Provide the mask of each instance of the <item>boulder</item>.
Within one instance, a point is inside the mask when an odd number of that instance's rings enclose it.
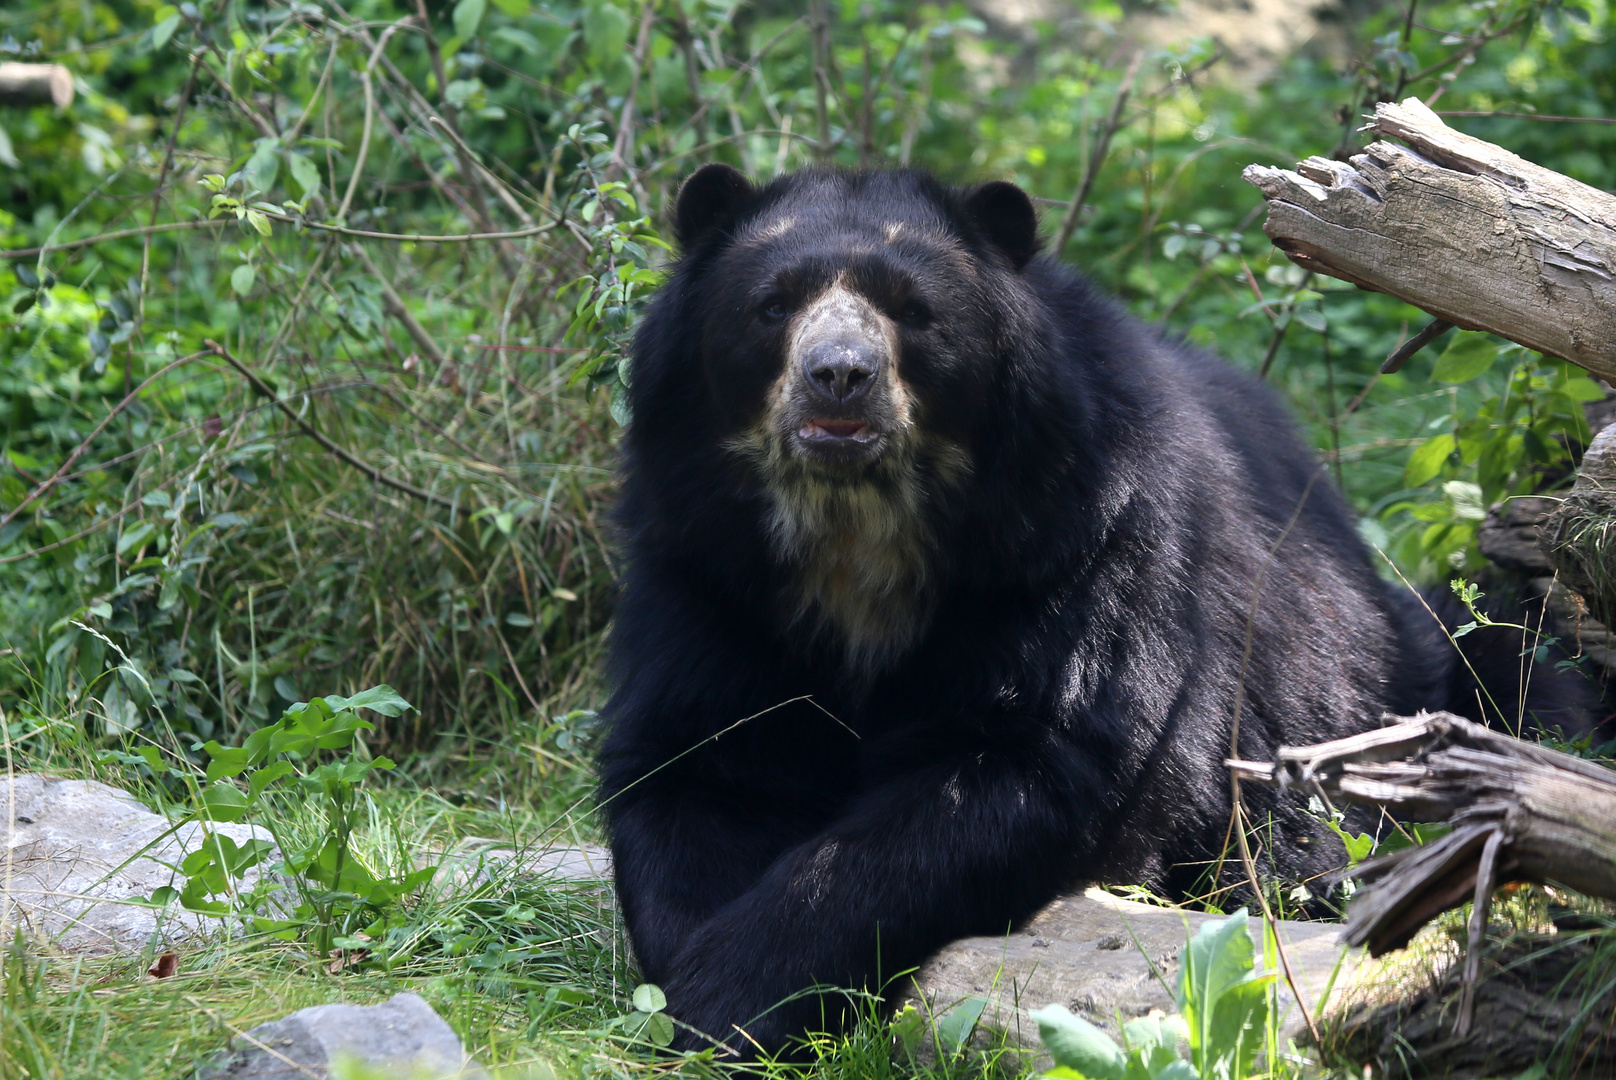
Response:
[[[332,1004],[304,1008],[280,1020],[260,1025],[235,1038],[230,1049],[198,1069],[197,1080],[317,1080],[331,1076],[336,1065],[354,1065],[402,1080],[487,1080],[487,1073],[465,1051],[454,1031],[420,996],[402,992],[385,1002],[370,1006]]]
[[[179,826],[141,804],[126,792],[95,781],[55,779],[33,773],[0,778],[0,818],[6,842],[0,852],[0,939],[9,939],[15,926],[76,952],[107,953],[170,944],[217,926],[219,921],[171,907],[163,912],[139,904],[161,886],[182,887],[186,879],[177,870],[182,859],[202,843],[203,827],[195,822]],[[212,829],[240,844],[253,837],[269,839],[268,833],[241,824],[214,824]],[[256,871],[249,871],[248,882],[256,880]]]
[[[1038,1027],[1028,1014],[1050,1004],[1061,1004],[1115,1036],[1121,1023],[1155,1010],[1174,1013],[1180,953],[1190,937],[1213,916],[1123,900],[1097,889],[1053,901],[1020,930],[1003,936],[966,938],[946,946],[913,976],[914,993],[924,1013],[937,1018],[975,996],[988,999],[979,1025],[1007,1033],[1013,1043],[1031,1047],[1040,1046]],[[1340,992],[1355,976],[1363,954],[1338,945],[1338,924],[1281,921],[1278,929],[1305,1000],[1316,1012],[1327,985]],[[1306,1030],[1286,983],[1279,981],[1282,1032],[1295,1037]],[[1254,918],[1250,924],[1262,968],[1262,921]]]

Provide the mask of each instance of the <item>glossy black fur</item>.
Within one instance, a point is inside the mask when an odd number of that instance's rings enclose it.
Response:
[[[674,1018],[723,1041],[775,1050],[806,1030],[840,1023],[833,996],[793,996],[814,984],[875,989],[955,937],[1003,933],[1060,892],[1090,882],[1142,882],[1188,891],[1224,850],[1231,810],[1224,759],[1244,674],[1239,756],[1267,760],[1277,745],[1314,742],[1376,725],[1382,713],[1446,707],[1475,714],[1475,692],[1426,609],[1379,578],[1349,510],[1266,386],[1134,319],[1064,266],[1031,255],[1026,222],[1001,201],[908,173],[796,173],[754,193],[731,174],[688,194],[678,225],[685,251],[636,336],[618,518],[627,562],[609,654],[614,688],[600,778],[621,900],[645,979],[663,986]],[[936,605],[917,644],[875,671],[850,668],[836,641],[791,614],[791,570],[774,556],[762,523],[766,498],[756,466],[723,446],[757,416],[780,365],[780,333],[754,309],[780,275],[805,287],[840,268],[888,304],[917,289],[931,321],[904,330],[900,371],[922,400],[923,423],[969,447],[971,480],[927,507],[935,531]],[[1341,851],[1291,799],[1250,791],[1253,813],[1274,825],[1260,860],[1284,874],[1315,873],[1341,862]],[[956,236],[969,267],[926,244],[882,240],[893,221]],[[734,243],[752,222],[792,219],[776,241]]]

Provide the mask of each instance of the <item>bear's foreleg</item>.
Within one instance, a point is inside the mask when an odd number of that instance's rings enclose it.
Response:
[[[864,989],[884,996],[892,979],[922,963],[935,949],[960,936],[1004,933],[1071,883],[1091,843],[1104,785],[1077,749],[1039,723],[1000,716],[971,732],[933,731],[871,750],[870,762],[880,779],[855,798],[827,829],[784,852],[749,890],[727,903],[688,937],[662,978],[671,1014],[687,1027],[676,1044],[690,1049],[719,1041],[743,1055],[778,1051],[809,1030],[838,1030],[852,1018],[846,997],[828,988]]]

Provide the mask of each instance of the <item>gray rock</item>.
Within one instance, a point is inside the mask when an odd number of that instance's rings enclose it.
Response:
[[[196,822],[177,827],[123,791],[94,781],[60,780],[33,774],[20,774],[10,778],[0,776],[0,828],[6,841],[0,852],[0,938],[8,939],[19,924],[24,932],[53,939],[58,946],[77,952],[107,953],[172,943],[218,927],[219,921],[181,910],[177,904],[162,912],[135,904],[162,886],[182,887],[186,879],[177,869],[186,854],[200,847],[204,830]],[[241,824],[215,824],[214,830],[240,844],[251,838],[271,839],[266,832]],[[257,879],[256,870],[248,872],[248,884]]]
[[[335,1066],[350,1062],[402,1080],[487,1080],[487,1073],[469,1056],[449,1026],[419,995],[403,993],[374,1006],[335,1004],[304,1008],[282,1019],[257,1026],[234,1039],[230,1050],[198,1070],[198,1080],[316,1080],[330,1076]]]
[[[1061,1004],[1115,1035],[1123,1022],[1157,1009],[1174,1013],[1179,955],[1187,940],[1212,916],[1121,900],[1098,889],[1053,901],[1015,935],[961,939],[944,948],[913,977],[923,1011],[936,1018],[975,995],[989,1000],[980,1022],[989,1029],[1006,1032],[1015,1044],[1032,1047],[1041,1045],[1037,1025],[1028,1014],[1049,1004]],[[1338,945],[1339,925],[1281,921],[1279,932],[1307,1003],[1315,1009],[1332,976],[1337,993],[1353,979],[1363,954]],[[1280,984],[1281,1030],[1294,1036],[1304,1030],[1300,1013],[1282,980]],[[1261,967],[1261,919],[1253,918],[1251,925]]]
[[[508,842],[468,836],[444,856],[434,877],[434,886],[441,890],[451,890],[507,875],[538,877],[586,885],[612,880],[612,859],[609,851],[596,845],[580,842],[536,848],[511,847]]]

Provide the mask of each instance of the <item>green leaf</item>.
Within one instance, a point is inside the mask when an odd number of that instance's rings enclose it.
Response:
[[[598,68],[621,59],[625,50],[630,29],[630,18],[627,13],[605,0],[597,0],[586,9],[582,22],[585,42],[592,63]]]
[[[1032,1019],[1038,1023],[1041,1038],[1057,1064],[1073,1069],[1089,1080],[1121,1080],[1125,1065],[1124,1053],[1111,1038],[1090,1022],[1074,1014],[1064,1006],[1056,1004],[1048,1006],[1031,1014]]]
[[[248,209],[245,214],[246,219],[250,225],[264,237],[271,236],[272,230],[269,220],[260,211]]]
[[[1354,866],[1368,858],[1374,848],[1374,837],[1367,833],[1361,833],[1355,836],[1348,833],[1332,820],[1325,823],[1337,836],[1344,845],[1350,866]]]
[[[453,24],[457,36],[464,40],[469,40],[474,37],[484,17],[487,6],[487,0],[458,0],[453,11]]]
[[[142,521],[125,531],[118,541],[116,547],[117,554],[123,555],[133,549],[137,548],[153,535],[155,528],[151,523]]]
[[[261,193],[268,193],[273,187],[278,176],[281,154],[281,146],[279,138],[265,138],[257,141],[257,146],[243,168],[249,186]]]
[[[174,8],[165,5],[156,12],[159,17],[152,30],[152,43],[154,50],[160,50],[168,43],[179,26],[180,16]],[[164,12],[173,12],[165,16]]]
[[[1272,980],[1254,977],[1254,952],[1247,913],[1243,908],[1230,917],[1205,923],[1182,952],[1178,1007],[1188,1026],[1193,1062],[1201,1076],[1246,1076],[1262,1041],[1268,1006],[1267,983]]]
[[[1422,444],[1411,454],[1405,468],[1404,483],[1409,487],[1421,487],[1440,474],[1457,445],[1452,433],[1443,432]]]
[[[250,798],[255,801],[269,786],[282,777],[294,771],[292,764],[284,760],[280,760],[267,765],[260,769],[254,771],[248,778]]]
[[[665,1010],[667,1005],[666,998],[659,986],[647,983],[638,985],[634,990],[632,996],[632,1003],[637,1011],[647,1013],[655,1013]]]
[[[204,819],[221,822],[236,822],[242,820],[249,808],[248,798],[241,791],[227,781],[210,786],[203,791],[201,799],[201,815]]]
[[[230,277],[232,289],[238,296],[245,296],[250,292],[254,283],[255,275],[254,267],[250,264],[242,264],[233,270]]]
[[[961,1002],[948,1011],[937,1023],[937,1039],[940,1050],[947,1054],[957,1054],[965,1048],[989,1002],[985,997],[974,995]]]
[[[288,152],[286,156],[288,171],[293,182],[298,186],[302,198],[306,199],[318,191],[321,185],[321,179],[318,165],[309,157]]]
[[[328,696],[324,698],[325,705],[334,711],[341,711],[365,708],[389,717],[396,717],[415,707],[404,699],[390,686],[382,684],[363,691],[350,698]]]
[[[1432,373],[1432,378],[1438,381],[1457,383],[1466,382],[1486,372],[1497,358],[1499,351],[1497,344],[1484,334],[1462,332],[1457,334],[1436,361]]]
[[[223,779],[234,778],[250,765],[248,752],[244,749],[225,747],[215,741],[210,741],[202,748],[211,756],[206,771],[206,779],[210,783]]]

